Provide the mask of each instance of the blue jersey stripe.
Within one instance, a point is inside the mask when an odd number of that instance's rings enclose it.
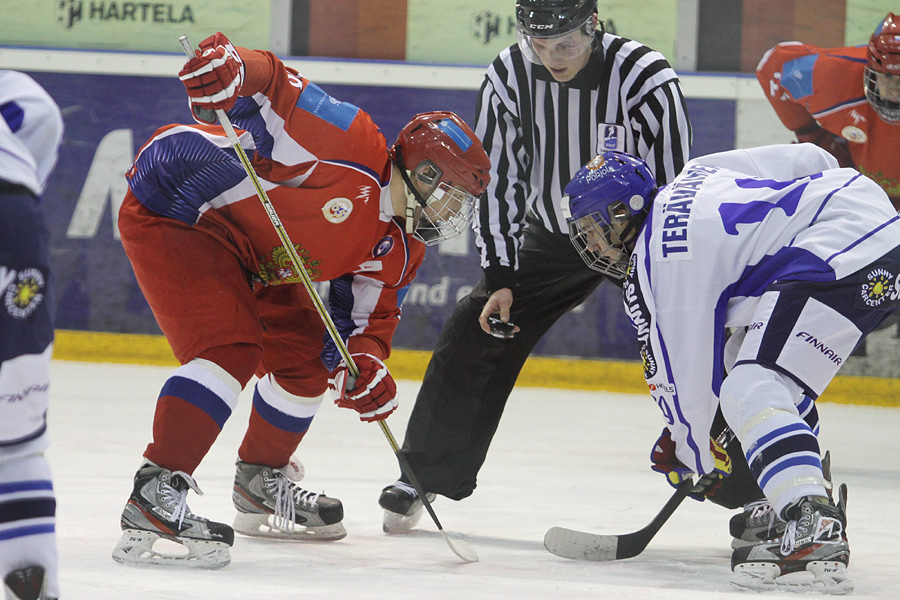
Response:
[[[17,481],[2,483],[0,483],[0,494],[7,494],[26,491],[53,491],[52,481],[48,480],[31,480],[29,481]]]
[[[154,140],[140,155],[129,178],[129,185],[136,198],[145,206],[158,214],[177,219],[192,226],[199,219],[200,209],[204,204],[236,185],[247,176],[233,150],[219,148],[198,132],[185,131]]]
[[[43,534],[51,534],[55,532],[55,525],[51,523],[43,524],[23,527],[0,531],[0,541]]]
[[[240,97],[236,102],[233,108],[229,110],[228,115],[233,125],[250,133],[254,141],[255,152],[264,158],[271,159],[275,142],[274,138],[268,131],[264,117],[260,113],[260,106],[250,97]]]
[[[0,113],[10,129],[13,133],[17,133],[21,127],[24,121],[24,111],[19,104],[14,101],[10,101],[0,105]]]

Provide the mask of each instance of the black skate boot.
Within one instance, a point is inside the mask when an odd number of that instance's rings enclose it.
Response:
[[[46,580],[45,576],[46,572],[43,566],[36,565],[23,568],[10,572],[4,579],[4,588],[6,596],[10,600],[57,600],[46,595]]]
[[[340,500],[303,489],[288,476],[293,472],[285,468],[274,468],[263,465],[250,464],[239,460],[236,464],[236,472],[232,498],[238,513],[234,522],[234,529],[244,535],[284,539],[328,541],[342,539],[347,535],[342,523],[343,507]]]
[[[189,489],[202,494],[193,478],[182,471],[172,472],[145,459],[135,476],[133,492],[121,515],[122,536],[111,557],[119,563],[128,564],[178,565],[202,568],[221,568],[230,563],[229,547],[233,544],[234,532],[228,525],[211,521],[193,514],[188,507],[185,499]],[[154,550],[152,545],[161,538],[183,545],[187,552],[182,554],[172,554]]]
[[[407,533],[417,525],[422,516],[424,505],[413,486],[399,480],[384,488],[379,499],[379,505],[384,509],[383,530],[387,534]],[[436,497],[434,493],[427,493],[426,496],[429,502],[433,502]]]
[[[756,590],[775,589],[816,589],[832,594],[845,594],[853,591],[853,585],[846,573],[850,553],[846,533],[846,485],[841,485],[838,507],[826,497],[806,497],[784,510],[787,520],[782,539],[773,541],[762,541],[754,545],[735,549],[732,556],[733,584],[737,587]]]
[[[729,532],[733,536],[732,545],[733,549],[754,545],[763,542],[778,542],[782,536],[787,523],[777,515],[767,499],[763,499],[745,504],[742,512],[735,515],[729,521]],[[823,471],[825,487],[829,500],[832,500],[832,489],[830,452],[826,451],[821,461]]]
[[[735,515],[729,521],[729,532],[733,536],[732,545],[733,549],[754,545],[765,542],[775,542],[780,541],[787,523],[778,517],[768,500],[764,499],[746,504],[742,512]]]

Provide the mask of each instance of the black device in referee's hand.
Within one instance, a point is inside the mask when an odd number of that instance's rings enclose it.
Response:
[[[491,333],[494,337],[506,339],[514,337],[515,329],[515,325],[510,322],[505,323],[497,316],[489,316],[487,319],[490,327]]]

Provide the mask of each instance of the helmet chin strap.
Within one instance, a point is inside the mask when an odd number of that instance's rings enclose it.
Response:
[[[409,176],[403,160],[401,147],[395,147],[395,161],[405,185],[405,193],[407,200],[405,213],[406,219],[406,224],[405,228],[407,234],[413,234],[415,227],[415,221],[414,214],[416,206],[427,207],[427,202],[419,193],[414,186]]]
[[[417,203],[417,197],[406,188],[405,193],[407,200],[405,212],[406,223],[405,228],[407,234],[411,234],[414,232],[415,220],[415,210]]]

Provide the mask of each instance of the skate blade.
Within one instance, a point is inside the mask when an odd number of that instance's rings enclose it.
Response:
[[[141,530],[125,529],[119,542],[111,556],[117,563],[138,566],[177,566],[190,568],[215,569],[227,566],[231,560],[228,544],[223,542],[200,540],[185,538],[165,538],[153,532]],[[179,553],[166,552],[161,548],[153,549],[157,542],[175,547],[180,546],[183,551]]]
[[[846,564],[834,561],[813,561],[806,565],[806,570],[782,575],[781,569],[776,563],[768,562],[747,563],[736,566],[730,583],[736,588],[754,591],[779,591],[802,592],[816,591],[832,595],[843,595],[851,593],[854,587],[846,572]]]
[[[414,511],[410,516],[400,514],[389,510],[384,510],[383,525],[383,532],[387,534],[402,534],[410,532],[420,521],[423,513],[421,505],[418,510]]]
[[[299,541],[335,541],[346,537],[347,533],[341,522],[329,525],[307,527],[302,525],[286,526],[276,522],[274,515],[245,513],[238,512],[233,525],[234,530],[246,536]]]

